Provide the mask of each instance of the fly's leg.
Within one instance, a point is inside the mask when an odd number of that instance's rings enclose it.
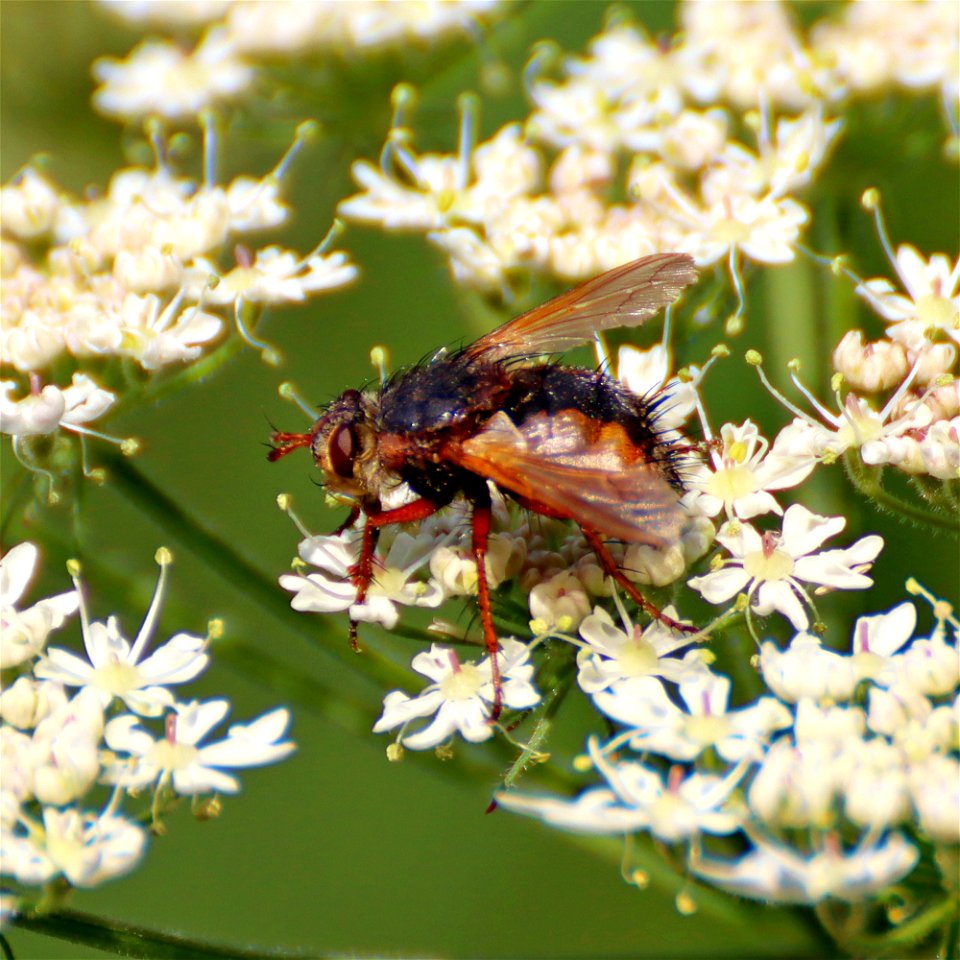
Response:
[[[499,719],[503,705],[502,681],[498,656],[500,645],[494,628],[485,560],[487,554],[492,515],[489,493],[485,490],[473,498],[472,529],[472,548],[477,570],[477,582],[478,600],[485,643],[491,663],[494,700],[490,721],[494,723]]]
[[[680,623],[662,612],[659,608],[644,597],[633,582],[629,580],[617,564],[607,547],[602,537],[598,532],[587,527],[581,526],[581,531],[593,550],[607,575],[613,578],[648,615],[670,629],[685,633],[697,633],[698,627]]]
[[[350,570],[351,579],[357,589],[354,603],[361,604],[365,601],[373,577],[374,555],[381,528],[388,525],[420,521],[430,516],[439,509],[438,505],[428,499],[418,499],[400,507],[385,511],[369,507],[365,508],[366,521],[364,527],[360,557]],[[351,646],[355,651],[359,651],[357,631],[358,624],[351,617],[349,631]]]

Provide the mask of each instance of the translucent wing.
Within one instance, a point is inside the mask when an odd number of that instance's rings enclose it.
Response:
[[[536,414],[517,427],[504,412],[494,415],[481,432],[463,441],[452,442],[443,454],[463,467],[492,481],[502,488],[518,495],[532,506],[543,505],[556,515],[570,518],[605,535],[628,542],[665,546],[678,541],[683,521],[676,491],[671,487],[656,463],[649,461],[620,424],[597,422],[572,409],[552,415]]]
[[[566,292],[514,319],[473,343],[465,352],[468,357],[482,356],[493,359],[524,355],[561,353],[590,339],[595,332],[620,327],[637,326],[675,300],[682,290],[697,279],[697,272],[691,257],[677,253],[664,253],[645,257],[617,267]]]

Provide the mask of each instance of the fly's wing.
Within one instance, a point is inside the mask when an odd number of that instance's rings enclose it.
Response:
[[[685,254],[665,253],[644,257],[613,269],[572,289],[525,313],[479,339],[466,349],[466,356],[502,359],[513,356],[561,353],[591,339],[595,332],[620,327],[636,327],[675,300],[683,289],[697,279],[697,272],[692,258]]]
[[[621,424],[599,423],[572,409],[552,415],[538,413],[517,427],[504,412],[494,415],[480,433],[452,445],[443,454],[468,470],[527,500],[535,510],[537,504],[615,539],[661,547],[677,542],[684,521],[677,494],[659,469],[629,437]]]

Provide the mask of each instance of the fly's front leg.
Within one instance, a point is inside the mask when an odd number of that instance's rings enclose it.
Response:
[[[365,521],[360,556],[357,562],[349,569],[351,580],[357,589],[354,604],[362,604],[365,600],[373,578],[374,556],[381,528],[388,525],[420,521],[430,516],[439,509],[438,505],[426,499],[420,499],[384,512],[377,507],[365,508]],[[351,645],[354,650],[359,652],[357,632],[357,622],[351,618],[349,632]]]
[[[373,575],[373,559],[381,528],[370,523],[372,514],[368,514],[363,530],[360,558],[349,570],[351,581],[357,589],[354,604],[361,604],[365,601]],[[349,623],[349,638],[352,649],[356,652],[360,652],[358,637],[358,622],[350,616]]]

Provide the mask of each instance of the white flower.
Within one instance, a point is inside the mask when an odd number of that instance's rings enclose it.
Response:
[[[173,27],[200,26],[223,17],[231,5],[231,0],[183,0],[172,4],[165,0],[98,0],[98,3],[112,14],[130,23],[140,26],[148,25],[168,28]]]
[[[34,670],[38,678],[56,681],[72,687],[88,687],[96,691],[104,709],[117,697],[130,709],[145,716],[158,716],[175,701],[167,685],[182,683],[194,678],[208,665],[207,639],[180,632],[149,656],[144,657],[160,612],[168,564],[161,550],[159,558],[161,569],[153,599],[133,644],[122,635],[116,617],[110,616],[106,622],[90,622],[81,602],[81,616],[86,660],[64,649],[52,648]]]
[[[236,233],[247,233],[276,228],[286,223],[291,213],[290,207],[281,197],[282,180],[275,170],[259,179],[244,175],[234,178],[226,188],[224,197],[230,220],[230,229]]]
[[[692,220],[689,241],[682,245],[682,250],[694,256],[699,266],[706,266],[721,260],[733,250],[740,251],[752,260],[766,264],[790,263],[794,257],[794,247],[799,237],[801,229],[808,221],[810,216],[807,208],[795,200],[769,196],[759,199],[747,195],[727,194],[691,218],[688,212],[683,215],[685,219]]]
[[[789,726],[792,721],[791,713],[774,698],[764,696],[749,706],[734,710],[727,709],[731,683],[728,678],[710,673],[705,667],[691,670],[679,683],[679,691],[687,709],[687,713],[673,704],[660,682],[648,677],[631,678],[592,695],[599,710],[631,729],[629,743],[635,751],[652,751],[679,761],[692,761],[711,746],[726,761],[756,760],[762,757],[767,741],[774,732]]]
[[[847,704],[834,704],[829,700],[821,701],[811,698],[803,698],[796,703],[793,733],[795,741],[802,746],[811,741],[828,741],[836,743],[842,747],[854,744],[857,750],[860,746],[866,727],[865,711],[860,707]]]
[[[945,97],[951,85],[956,89],[956,73],[958,13],[953,4],[934,2],[922,3],[919,7],[859,2],[842,8],[841,15],[822,20],[813,26],[811,34],[815,56],[822,61],[835,64],[833,71],[838,83],[860,93],[875,94],[887,86],[901,85],[913,91],[928,89],[942,83]]]
[[[530,193],[541,177],[539,154],[525,144],[518,125],[507,125],[470,153],[471,143],[463,140],[459,155],[428,154],[417,156],[399,138],[389,146],[396,170],[387,171],[361,159],[352,166],[352,175],[364,192],[342,202],[338,209],[341,215],[361,222],[376,223],[388,230],[442,231],[446,228],[491,223],[508,210],[512,202]]]
[[[414,576],[424,567],[430,546],[405,532],[398,533],[386,556],[374,559],[374,575],[363,603],[357,603],[357,588],[352,579],[352,572],[359,557],[360,535],[355,529],[336,536],[310,536],[299,544],[298,551],[302,559],[318,569],[308,575],[284,574],[279,579],[280,586],[295,594],[290,603],[294,610],[324,613],[348,610],[352,620],[379,623],[391,630],[399,620],[398,605],[436,607],[444,600],[444,593],[434,580],[424,581]]]
[[[595,607],[593,613],[584,618],[578,630],[586,645],[579,649],[577,655],[579,686],[589,695],[608,688],[616,689],[622,681],[632,677],[654,676],[677,682],[692,670],[702,656],[702,651],[693,651],[683,660],[669,655],[691,643],[689,636],[669,629],[661,622],[654,620],[644,628],[630,623],[624,617],[622,629],[615,624],[609,614],[602,607]],[[662,610],[667,617],[676,618],[677,612],[671,605]]]
[[[33,733],[30,751],[30,760],[33,782],[32,794],[44,805],[63,805],[82,798],[93,785],[100,772],[99,751],[104,724],[103,707],[94,691],[84,689],[40,722]]]
[[[578,832],[620,834],[648,830],[657,838],[668,843],[683,841],[700,833],[729,834],[739,829],[743,809],[736,803],[729,801],[730,786],[716,775],[695,773],[683,778],[681,768],[674,767],[666,781],[661,773],[635,762],[611,763],[600,757],[594,748],[595,759],[609,786],[592,788],[572,800],[503,791],[496,794],[497,804],[504,809],[537,817],[554,826]]]
[[[120,119],[133,120],[152,114],[174,121],[195,120],[204,108],[236,97],[247,90],[253,81],[254,71],[237,57],[235,49],[222,31],[212,30],[195,50],[185,54],[178,44],[168,41],[145,41],[124,59],[100,58],[93,65],[94,76],[102,84],[94,94],[94,104],[103,114]]]
[[[900,604],[885,613],[857,618],[853,631],[852,648],[854,666],[859,676],[887,686],[895,680],[894,655],[913,635],[917,619],[916,608],[909,601]]]
[[[854,659],[823,648],[820,639],[809,633],[801,632],[794,636],[787,650],[782,651],[771,641],[765,641],[761,646],[760,665],[765,682],[781,699],[794,703],[807,698],[818,700],[847,700],[852,697],[861,674]]]
[[[724,424],[721,431],[722,450],[710,452],[712,470],[704,464],[695,470],[689,482],[690,487],[702,491],[697,500],[698,509],[712,518],[723,510],[731,520],[734,516],[744,521],[768,512],[781,514],[782,510],[768,491],[795,487],[811,473],[815,465],[811,459],[788,455],[776,442],[772,449],[749,418],[742,425]]]
[[[790,374],[793,380],[812,404],[822,419],[822,424],[806,413],[782,430],[774,443],[795,456],[831,463],[849,449],[858,449],[864,462],[873,465],[889,462],[901,463],[904,459],[899,446],[905,441],[916,444],[912,437],[905,436],[906,432],[921,431],[928,427],[933,417],[930,407],[918,399],[909,398],[907,391],[922,364],[918,361],[911,372],[878,412],[870,403],[852,392],[847,393],[840,404],[839,413],[834,413],[822,404],[800,383],[795,374]]]
[[[699,858],[690,861],[693,872],[722,888],[743,896],[776,902],[814,904],[830,897],[855,903],[905,877],[918,862],[918,849],[900,833],[894,832],[870,845],[861,845],[847,852],[837,841],[825,843],[824,848],[806,856],[785,845],[771,841],[754,840],[754,848],[739,859]]]
[[[854,389],[870,393],[876,393],[894,388],[902,382],[909,372],[910,366],[906,349],[901,343],[886,339],[865,343],[863,331],[857,329],[847,331],[834,350],[833,357],[834,367]]]
[[[813,827],[824,829],[833,826],[839,818],[839,799],[855,765],[857,751],[864,742],[862,738],[848,735],[844,740],[829,736],[793,742],[794,738],[785,737],[774,742],[764,757],[749,787],[748,800],[751,811],[766,824],[791,828]]]
[[[490,657],[476,662],[461,663],[454,649],[435,644],[429,650],[414,657],[411,667],[432,681],[418,696],[412,698],[401,691],[394,691],[386,696],[382,714],[372,730],[377,734],[400,726],[399,742],[411,749],[428,749],[442,743],[458,731],[469,742],[479,742],[490,738],[494,732],[491,722],[495,693]],[[511,637],[502,641],[497,661],[500,673],[503,706],[517,710],[527,709],[539,702],[540,696],[532,684],[534,669],[527,646]],[[404,732],[408,723],[435,715],[434,719],[425,727],[410,735]]]
[[[951,644],[942,633],[936,632],[929,638],[918,638],[902,653],[892,659],[898,683],[927,696],[941,696],[953,693],[960,682],[960,652],[955,641]]]
[[[240,789],[239,779],[221,769],[260,766],[282,760],[295,749],[294,742],[282,739],[290,722],[289,710],[277,708],[248,724],[235,724],[228,729],[226,738],[206,745],[200,743],[214,727],[224,719],[231,707],[226,699],[174,705],[174,713],[167,714],[165,736],[157,738],[139,726],[140,718],[129,714],[114,718],[105,727],[105,741],[112,750],[129,755],[129,759],[120,759],[108,769],[106,779],[132,791],[152,785],[170,785],[177,794],[186,795],[214,792],[235,793]]]
[[[740,109],[773,103],[795,112],[809,104],[816,96],[819,88],[818,79],[788,10],[780,4],[690,3],[679,7],[683,41],[675,52],[676,68],[685,87],[695,99],[704,102],[727,99]]]
[[[780,535],[769,530],[761,535],[749,523],[729,522],[722,527],[716,538],[732,555],[721,568],[688,582],[710,603],[724,603],[745,589],[754,612],[764,617],[775,610],[787,617],[797,630],[805,630],[809,624],[809,618],[799,597],[807,598],[800,583],[805,582],[838,589],[866,589],[873,581],[864,574],[883,547],[883,539],[876,535],[865,536],[847,548],[814,553],[824,541],[843,530],[846,524],[845,518],[816,515],[800,504],[793,504],[785,512]]]
[[[960,417],[954,417],[949,422],[939,421],[932,424],[919,444],[919,451],[924,471],[937,479],[952,480],[960,476]]]
[[[444,596],[476,595],[478,582],[476,562],[471,548],[448,546],[442,539],[430,554],[429,561],[431,576],[441,586]],[[496,533],[489,536],[488,549],[485,559],[485,570],[488,584],[492,590],[517,572],[525,554],[525,543],[519,537],[503,533]],[[450,533],[455,536],[457,532],[455,524]],[[449,534],[443,539],[450,540]]]
[[[930,838],[939,843],[956,845],[960,840],[960,762],[956,756],[946,756],[934,754],[911,766],[909,772],[910,788],[920,825]]]
[[[530,624],[532,632],[536,635],[544,634],[554,629],[566,632],[577,628],[590,609],[590,600],[583,583],[576,574],[568,570],[563,570],[534,586],[529,595],[529,606],[532,619]]]
[[[2,789],[0,789],[0,844],[2,844],[3,831],[17,820],[22,805],[31,799],[33,784],[33,769],[31,755],[32,741],[31,736],[4,723],[0,725],[0,775],[2,775]]]
[[[953,267],[945,254],[934,254],[926,261],[911,244],[903,244],[897,250],[893,264],[906,294],[897,292],[895,286],[884,278],[873,279],[859,285],[856,290],[883,318],[892,324],[887,329],[888,336],[902,343],[910,350],[921,351],[929,344],[925,332],[930,329],[939,330],[960,345],[960,259]]]
[[[647,350],[642,350],[628,343],[619,348],[617,358],[617,377],[630,391],[640,397],[657,396],[653,408],[658,431],[679,428],[697,407],[697,379],[682,380],[670,376],[672,361],[669,351],[660,343]],[[694,367],[690,373],[697,372]]]
[[[349,262],[345,253],[334,253],[326,256],[314,255],[302,260],[295,252],[272,246],[258,250],[252,262],[240,264],[222,276],[213,263],[203,258],[194,259],[190,269],[191,275],[195,280],[191,291],[196,298],[202,295],[204,303],[211,305],[233,304],[238,301],[271,304],[302,303],[311,294],[344,286],[353,281],[359,273],[357,267]],[[208,286],[211,277],[218,278],[215,284]]]
[[[38,681],[29,675],[22,675],[0,693],[0,715],[5,723],[22,730],[31,730],[42,720],[66,704],[68,698],[61,684],[44,681]]]
[[[452,276],[459,285],[484,291],[503,291],[506,287],[504,277],[505,271],[510,265],[489,243],[482,239],[473,227],[454,227],[449,229],[429,231],[426,238],[447,256]]]
[[[227,20],[230,38],[239,49],[249,54],[288,57],[315,51],[343,56],[368,54],[406,44],[423,45],[451,34],[465,33],[471,36],[498,5],[499,0],[467,0],[451,4],[443,0],[409,0],[403,3],[382,3],[375,0],[355,0],[345,3],[322,0],[284,3],[280,16],[274,0],[257,0],[231,5]]]
[[[59,193],[50,181],[31,167],[26,167],[11,184],[0,188],[0,214],[4,230],[21,239],[30,240],[47,234],[54,225],[60,205]]]
[[[178,256],[154,246],[148,245],[141,249],[133,250],[123,249],[117,252],[113,265],[113,276],[119,286],[128,292],[143,294],[180,288],[184,272],[183,264]]]
[[[867,723],[871,731],[888,737],[915,765],[930,756],[947,752],[956,748],[958,721],[957,711],[960,702],[935,707],[927,697],[912,688],[900,685],[890,688],[874,687],[870,689]]]
[[[141,859],[147,846],[148,834],[141,826],[108,811],[98,815],[68,807],[62,810],[46,806],[43,811],[43,826],[32,824],[15,832],[4,831],[2,842],[2,857],[5,873],[9,871],[20,883],[39,886],[62,874],[73,886],[90,887],[130,871]]]
[[[13,547],[0,560],[0,670],[15,666],[39,654],[51,631],[61,627],[66,618],[78,610],[79,600],[77,591],[73,590],[42,600],[31,606],[21,610],[17,608],[34,574],[39,557],[39,551],[33,543],[25,542]]]
[[[84,425],[104,415],[116,401],[115,394],[102,389],[86,374],[74,372],[70,386],[62,389],[50,383],[16,401],[11,395],[17,388],[16,381],[0,381],[0,432],[20,437],[53,433],[60,427],[82,433]]]
[[[205,345],[218,337],[223,329],[223,321],[220,317],[203,311],[196,305],[181,309],[183,295],[178,295],[166,305],[155,294],[139,295],[130,293],[125,296],[116,319],[116,343],[109,352],[132,357],[146,370],[154,371],[172,363],[191,361],[200,356]]]
[[[910,767],[902,750],[879,736],[864,742],[855,740],[849,745],[854,755],[854,762],[843,782],[844,812],[848,818],[859,825],[875,829],[888,827],[905,819],[910,813],[910,796],[908,786],[908,771]],[[955,799],[953,809],[960,815],[960,806]]]

